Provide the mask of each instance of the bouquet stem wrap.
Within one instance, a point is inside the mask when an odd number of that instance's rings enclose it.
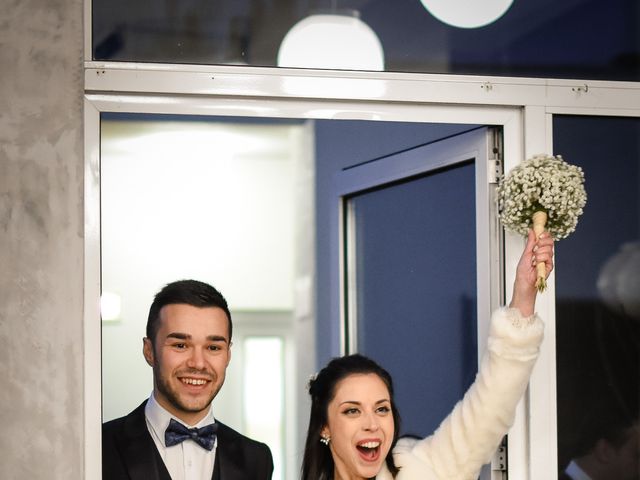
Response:
[[[548,217],[547,212],[538,209],[532,216],[532,226],[537,239],[539,239],[540,234],[544,232]],[[535,285],[539,292],[543,292],[546,288],[546,267],[544,262],[536,262],[537,280]]]

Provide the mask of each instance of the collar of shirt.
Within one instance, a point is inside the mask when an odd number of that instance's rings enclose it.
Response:
[[[155,441],[166,448],[164,437],[164,433],[172,418],[190,428],[197,427],[199,428],[216,422],[212,412],[211,405],[204,418],[199,421],[196,425],[187,425],[181,420],[170,413],[157,402],[152,393],[145,406],[145,415],[149,429]]]
[[[592,480],[591,477],[582,470],[575,461],[571,461],[567,467],[566,466],[565,472],[574,480]]]
[[[213,476],[215,457],[218,444],[217,438],[213,450],[208,451],[189,439],[173,447],[166,447],[164,437],[165,431],[171,418],[181,421],[158,404],[152,393],[145,407],[146,424],[158,452],[163,461],[172,480],[209,479]],[[194,426],[201,427],[209,424],[215,421],[210,407],[204,418]]]

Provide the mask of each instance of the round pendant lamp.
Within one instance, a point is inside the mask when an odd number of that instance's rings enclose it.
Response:
[[[597,286],[600,296],[608,306],[614,310],[640,320],[640,241],[624,243],[616,253],[605,262],[599,274],[597,281]]]
[[[478,28],[491,24],[503,16],[513,3],[513,0],[421,0],[424,7],[435,17],[444,23],[455,27],[464,28]]]
[[[336,13],[328,14],[314,14],[303,19],[292,27],[285,36],[280,46],[277,61],[278,67],[309,68],[351,70],[367,70],[380,71],[384,70],[384,55],[381,43],[374,31],[360,19],[357,11],[349,14]]]

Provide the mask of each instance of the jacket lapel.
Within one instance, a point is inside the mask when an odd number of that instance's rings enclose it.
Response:
[[[167,470],[148,431],[144,413],[145,401],[126,418],[123,431],[122,454],[130,476],[131,480],[171,480]]]
[[[216,450],[216,455],[214,467],[213,480],[246,480],[244,460],[241,446],[236,438],[228,434],[229,429],[223,424],[219,424],[218,433],[218,444]]]

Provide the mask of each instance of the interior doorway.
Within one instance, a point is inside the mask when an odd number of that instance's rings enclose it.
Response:
[[[333,345],[332,335],[324,335],[334,329],[339,319],[331,315],[319,317],[318,309],[326,309],[332,302],[326,296],[331,280],[316,270],[328,266],[328,233],[331,228],[325,228],[326,214],[331,208],[327,190],[327,178],[334,176],[335,168],[342,170],[344,161],[352,164],[377,160],[381,150],[374,154],[365,147],[378,142],[383,144],[383,152],[392,153],[404,150],[470,129],[473,125],[439,123],[356,120],[314,120],[225,116],[189,119],[187,115],[127,114],[102,114],[101,126],[112,120],[123,120],[131,122],[119,131],[132,142],[134,138],[133,122],[160,120],[165,129],[171,121],[187,122],[194,119],[198,123],[211,121],[269,130],[272,126],[299,128],[301,133],[296,162],[303,158],[311,167],[300,170],[301,177],[294,187],[300,200],[294,207],[304,217],[302,226],[295,227],[297,235],[303,233],[298,228],[306,229],[306,248],[292,250],[294,268],[302,268],[303,275],[296,274],[293,283],[293,309],[265,312],[271,330],[259,333],[261,312],[240,306],[233,318],[241,324],[245,315],[247,325],[252,324],[245,337],[249,340],[271,338],[278,326],[285,327],[280,338],[284,338],[284,369],[286,380],[295,379],[282,397],[296,408],[287,410],[288,419],[282,425],[283,460],[279,478],[297,478],[302,445],[308,419],[306,381],[318,364],[324,363],[323,352],[314,352],[317,346],[322,350]],[[134,204],[126,201],[120,186],[110,193],[102,182],[102,235],[114,235],[119,243],[126,239],[122,229],[132,216],[139,220],[131,223],[135,234],[155,223],[148,215],[133,216]],[[133,187],[135,202],[144,203],[152,187],[154,162],[162,164],[161,155],[151,155],[147,152],[140,182],[132,182],[133,165],[124,161],[119,164]],[[114,339],[120,356],[125,349],[138,354],[142,330],[127,340],[117,323],[104,320],[103,325],[103,340]],[[202,158],[197,168],[189,167],[184,153],[195,148],[191,143],[187,148],[172,147],[173,161],[164,161],[173,173],[168,177],[188,185],[195,185],[183,179],[180,169],[203,172]],[[102,287],[105,292],[113,290],[109,270],[129,263],[112,258],[104,242],[102,248]],[[239,417],[242,390],[228,382],[223,389],[230,401],[229,418]],[[108,395],[107,370],[126,364],[109,354],[103,343],[103,399]],[[124,242],[129,255],[146,255],[149,242]],[[150,370],[142,363],[147,379],[141,383],[140,398],[135,399],[136,405],[150,393]],[[123,203],[124,213],[117,215],[108,214],[107,195]],[[132,295],[146,303],[163,283],[158,275],[156,286],[139,295]],[[104,162],[110,147],[105,143],[101,149],[101,176],[109,177],[108,166]],[[181,223],[184,232],[198,223],[182,221],[179,211],[174,211],[171,217]],[[174,268],[163,281],[173,280],[180,271]],[[351,150],[351,156],[335,155],[336,149]],[[193,251],[210,251],[211,245],[202,245]],[[105,419],[125,413],[107,413],[104,403]],[[140,318],[146,318],[145,305],[138,313]],[[166,130],[155,139],[163,136],[175,139]],[[246,220],[254,217],[246,213],[240,216]],[[196,182],[201,191],[209,187]],[[110,215],[116,221],[108,228]],[[224,291],[217,280],[209,280]],[[173,238],[174,249],[181,240]],[[274,161],[266,154],[262,161]],[[230,375],[241,379],[241,374],[234,373]],[[145,269],[137,269],[136,274],[143,273]],[[240,368],[240,361],[232,367]],[[241,357],[236,355],[233,363]]]
[[[213,414],[227,425],[270,445],[274,459],[274,479],[295,478],[294,446],[297,438],[297,370],[308,376],[314,350],[303,349],[309,360],[296,361],[296,334],[308,338],[313,325],[313,311],[299,307],[311,294],[313,261],[300,262],[298,258],[313,258],[311,218],[297,211],[312,206],[312,159],[308,146],[308,127],[303,122],[230,118],[107,114],[101,121],[101,278],[103,305],[102,324],[102,402],[103,422],[125,415],[145,400],[153,389],[151,371],[141,354],[148,310],[155,293],[171,281],[192,278],[212,284],[223,293],[229,303],[233,319],[232,358],[224,386],[213,403]],[[269,386],[256,398],[255,388],[267,381]]]

